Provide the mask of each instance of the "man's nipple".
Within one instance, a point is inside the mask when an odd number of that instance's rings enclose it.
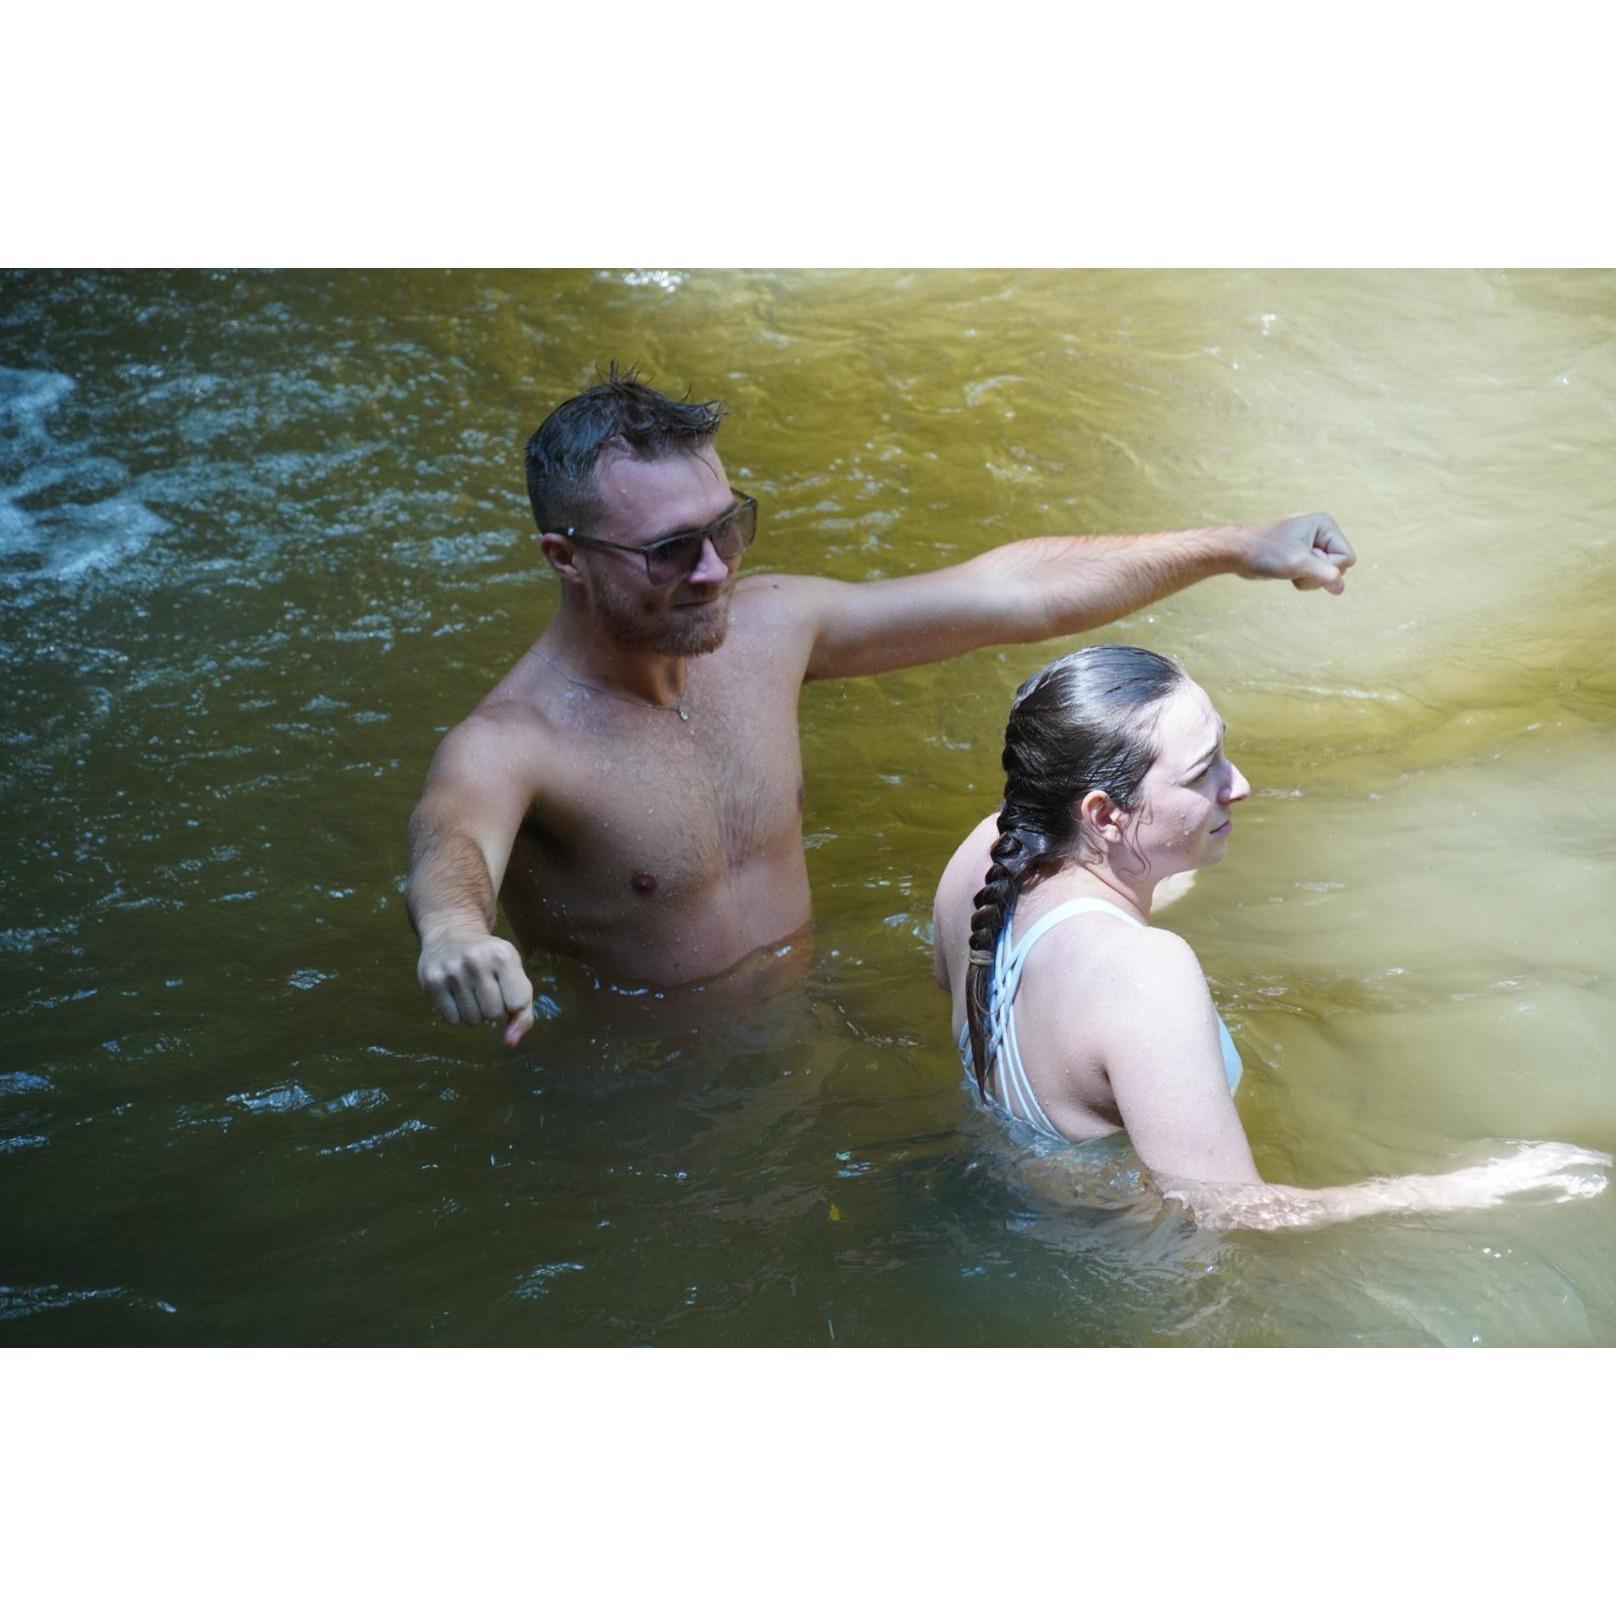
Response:
[[[636,870],[631,873],[629,885],[638,896],[650,896],[656,891],[658,883],[655,876],[648,872],[641,870]]]

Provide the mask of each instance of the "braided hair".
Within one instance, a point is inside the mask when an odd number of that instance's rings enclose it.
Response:
[[[991,976],[999,936],[1010,925],[1017,896],[1082,853],[1075,807],[1090,790],[1101,790],[1121,808],[1133,807],[1141,782],[1158,753],[1152,725],[1153,709],[1187,677],[1176,662],[1140,647],[1106,644],[1083,648],[1045,666],[1021,685],[1011,705],[1002,760],[1007,782],[986,880],[975,896],[966,984],[966,1007],[974,1071],[984,1098],[987,1092],[986,1045]]]

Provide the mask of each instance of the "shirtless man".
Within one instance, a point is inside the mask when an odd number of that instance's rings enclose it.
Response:
[[[790,574],[737,579],[740,558],[757,525],[756,504],[731,487],[712,441],[724,411],[715,404],[674,402],[614,368],[610,379],[560,406],[528,441],[526,475],[544,556],[561,582],[561,607],[535,643],[439,747],[412,822],[408,911],[421,941],[418,980],[449,1023],[504,1023],[509,1047],[533,1024],[533,989],[522,962],[535,949],[570,955],[609,978],[666,986],[712,977],[807,925],[811,900],[801,833],[803,792],[796,703],[805,680],[862,676],[937,661],[992,644],[1034,642],[1096,628],[1199,580],[1228,572],[1340,593],[1354,553],[1329,516],[1140,536],[1034,538],[1004,545],[936,573],[856,584]],[[522,951],[493,933],[497,897]]]

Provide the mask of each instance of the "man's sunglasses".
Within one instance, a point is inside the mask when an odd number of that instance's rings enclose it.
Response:
[[[757,524],[757,505],[755,499],[742,495],[735,506],[703,528],[675,533],[643,546],[629,545],[583,536],[570,527],[561,531],[569,542],[589,547],[621,551],[643,557],[651,585],[664,585],[686,579],[698,566],[705,541],[710,539],[718,556],[727,563],[753,542]]]

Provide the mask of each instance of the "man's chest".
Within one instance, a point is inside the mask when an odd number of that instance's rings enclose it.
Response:
[[[598,736],[567,772],[565,788],[528,826],[540,858],[584,881],[600,881],[602,898],[622,888],[643,895],[648,886],[663,896],[703,888],[758,859],[799,847],[803,800],[802,773],[794,710],[769,715],[738,700],[703,699],[700,688],[689,690],[687,723],[671,710],[638,722],[631,732]]]

